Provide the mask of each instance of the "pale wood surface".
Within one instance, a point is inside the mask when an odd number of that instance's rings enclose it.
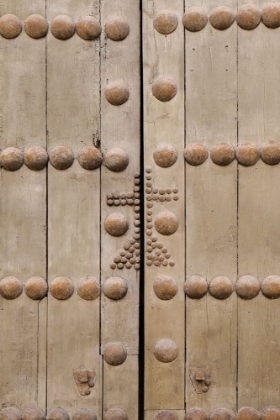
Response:
[[[279,34],[261,24],[258,28],[253,31],[238,30],[238,76],[239,92],[238,96],[239,110],[239,142],[250,141],[260,146],[268,140],[280,140],[279,133],[279,90],[280,76],[277,70],[279,66],[278,43]],[[239,167],[239,214],[238,247],[239,251],[238,266],[239,275],[250,274],[256,277],[260,281],[270,274],[279,275],[280,232],[279,221],[279,165],[269,167],[260,160],[252,168]],[[268,405],[279,405],[279,397],[280,383],[278,372],[280,348],[279,338],[280,334],[279,318],[280,314],[279,301],[267,299],[261,294],[251,301],[238,300],[238,402],[238,406],[248,405],[261,409]],[[255,0],[254,4],[262,8],[266,2]],[[239,1],[240,6],[247,2]]]
[[[118,301],[113,301],[102,294],[101,301],[101,351],[106,343],[114,341],[122,342],[127,349],[128,357],[122,366],[110,366],[104,360],[103,365],[104,382],[103,393],[104,412],[107,408],[122,407],[127,413],[129,418],[138,419],[138,364],[139,342],[139,289],[140,271],[133,268],[113,269],[109,267],[124,248],[124,245],[134,236],[134,206],[107,206],[106,195],[112,193],[126,194],[133,193],[135,175],[140,174],[140,34],[140,14],[139,3],[127,0],[119,1],[102,0],[100,6],[102,28],[101,43],[101,139],[102,151],[104,155],[112,148],[121,148],[129,155],[129,163],[126,169],[120,172],[112,172],[103,165],[101,172],[101,279],[102,286],[109,277],[115,276],[122,277],[128,285],[128,291],[125,297]],[[127,102],[119,106],[112,105],[105,99],[105,89],[107,84],[122,79],[129,91],[129,98]],[[121,213],[129,220],[129,228],[126,234],[119,237],[114,237],[107,233],[104,227],[105,220],[111,213]],[[130,28],[129,34],[123,41],[115,41],[108,39],[104,31],[107,21],[117,17],[126,20]]]
[[[58,276],[68,276],[76,287],[71,299],[60,301],[49,295],[48,317],[48,410],[57,407],[63,408],[71,415],[79,407],[91,408],[100,416],[100,395],[101,385],[99,348],[100,298],[90,301],[82,300],[77,294],[76,286],[80,279],[87,276],[92,276],[99,279],[100,219],[100,170],[90,171],[83,169],[76,159],[71,168],[60,172],[49,165],[48,180],[48,277],[50,282]],[[49,33],[47,39],[47,105],[48,151],[59,145],[68,146],[74,153],[75,157],[84,145],[91,145],[95,143],[99,135],[99,41],[84,41],[75,34],[70,40],[64,41],[56,39]],[[70,1],[58,2],[50,0],[47,3],[47,17],[50,22],[58,14],[66,14],[76,22],[81,17],[87,15],[99,16],[98,2],[93,3]],[[95,384],[89,396],[80,396],[73,377],[73,372],[78,369],[92,370],[96,373]]]
[[[16,172],[1,171],[0,225],[1,229],[0,246],[0,279],[12,275],[17,277],[24,283],[30,276],[46,276],[46,211],[45,207],[46,195],[46,170],[35,172],[24,166]],[[1,123],[0,144],[1,150],[11,146],[23,149],[33,145],[46,146],[45,122],[45,40],[33,41],[23,32],[19,37],[13,40],[6,40],[1,37],[0,44],[0,87],[1,91],[0,106],[0,119]],[[0,406],[14,405],[21,409],[31,405],[38,405],[45,408],[46,360],[45,356],[46,338],[46,301],[32,301],[24,293],[15,300],[10,301],[0,298],[1,315],[0,320],[1,338],[0,353]],[[7,13],[13,13],[23,21],[32,13],[44,13],[44,1],[28,0],[23,4],[15,0],[1,2],[0,12],[1,16]]]
[[[153,218],[161,211],[166,210],[174,212],[179,221],[178,230],[171,236],[160,235],[153,227],[153,234],[167,249],[175,263],[174,267],[167,267],[145,266],[145,410],[174,409],[184,409],[184,369],[185,345],[184,296],[183,287],[185,272],[184,254],[185,240],[184,229],[185,225],[184,202],[184,164],[182,156],[184,144],[184,65],[183,58],[184,30],[181,23],[181,18],[183,11],[183,5],[182,1],[157,0],[157,1],[143,1],[143,45],[144,85],[144,165],[152,169],[151,174],[154,188],[178,188],[178,201],[162,202],[154,201],[153,208]],[[160,102],[151,93],[152,84],[157,77],[162,75],[172,77],[177,86],[177,95],[169,102]],[[178,293],[172,300],[163,301],[156,297],[153,290],[153,282],[158,275],[167,275],[173,277],[178,283]],[[178,27],[174,32],[166,36],[158,33],[153,26],[153,20],[156,14],[165,9],[172,10],[178,17]],[[160,143],[167,143],[172,145],[177,149],[178,155],[177,162],[169,168],[162,168],[156,165],[153,159],[153,151]],[[172,363],[162,363],[155,358],[153,351],[155,345],[159,339],[171,339],[178,345],[178,356]],[[145,234],[145,242],[149,237]]]
[[[145,411],[145,420],[153,420],[156,415],[157,415],[159,411],[152,410],[149,410]],[[184,418],[185,412],[182,410],[172,410],[172,412],[176,414],[178,418],[178,420],[184,420]]]
[[[214,30],[209,23],[202,31],[195,33],[185,31],[186,77],[186,144],[192,141],[203,142],[209,149],[217,143],[224,141],[236,146],[237,114],[237,79],[236,56],[237,52],[236,25],[224,31]],[[237,168],[236,161],[225,167],[216,166],[210,158],[198,168],[186,163],[186,253],[187,275],[199,275],[204,277],[210,282],[215,276],[222,275],[230,278],[232,282],[236,282],[237,232]],[[236,400],[237,305],[235,294],[225,301],[220,301],[208,295],[199,301],[186,298],[186,408],[197,406],[204,408],[208,412],[214,408],[223,407],[235,410]],[[188,370],[195,367],[209,367],[211,371],[211,384],[207,393],[197,394],[189,377]],[[236,1],[201,1],[185,2],[186,9],[192,6],[203,6],[207,13],[216,6],[224,5],[236,10]]]

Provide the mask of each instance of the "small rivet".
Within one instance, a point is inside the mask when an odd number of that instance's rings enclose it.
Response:
[[[75,24],[71,18],[69,16],[65,15],[60,15],[56,17],[52,20],[51,27],[51,31],[54,37],[61,40],[65,40],[70,38],[74,35],[75,31]]]
[[[113,366],[115,366],[120,365],[124,363],[127,357],[127,351],[126,349],[121,342],[109,342],[104,346],[104,350],[103,352],[105,361],[109,364]]]
[[[49,25],[48,24],[48,23],[44,17],[38,14],[33,14],[26,19],[24,23],[24,29],[27,35],[32,38],[34,39],[38,39],[42,38],[47,35]]]
[[[39,146],[33,146],[29,148],[24,152],[24,162],[27,167],[32,170],[42,170],[46,165],[48,161],[48,155],[45,149]]]
[[[63,300],[67,299],[71,297],[74,291],[74,287],[73,284],[69,278],[65,277],[59,276],[52,281],[50,287],[50,291],[53,297],[59,300]]]
[[[46,280],[41,277],[31,277],[26,281],[25,286],[25,292],[28,297],[34,300],[39,300],[43,299],[46,295],[48,290],[48,286]]]
[[[72,152],[68,147],[64,146],[56,146],[50,153],[50,162],[55,169],[60,170],[64,170],[68,168],[72,165],[74,160],[74,156]]]
[[[101,153],[99,149],[93,146],[84,146],[77,156],[79,164],[85,169],[88,170],[92,170],[96,169],[101,166],[102,161],[102,157]]]
[[[129,163],[129,158],[128,154],[122,149],[117,147],[116,148],[110,149],[106,154],[104,160],[104,165],[110,170],[116,172],[120,172],[124,170],[125,170]]]
[[[154,348],[154,354],[157,360],[164,363],[168,363],[173,361],[177,358],[178,354],[178,348],[176,344],[173,340],[164,338],[166,339],[159,339]]]
[[[76,31],[79,37],[85,40],[94,40],[99,37],[99,36],[101,32],[101,27],[98,21],[95,17],[91,16],[83,16],[78,22],[76,26]]]
[[[0,157],[0,163],[3,168],[10,171],[15,171],[19,169],[22,165],[24,161],[23,153],[22,153],[20,149],[13,147],[8,147],[1,152]]]

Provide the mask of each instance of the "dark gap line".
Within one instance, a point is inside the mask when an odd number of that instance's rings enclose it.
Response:
[[[237,204],[236,202],[237,210],[237,277],[236,281],[237,280],[239,276],[239,164],[237,161]],[[238,401],[239,397],[238,390],[238,368],[239,370],[238,360],[239,346],[238,341],[239,321],[238,323],[239,318],[238,311],[238,298],[236,298],[237,300],[236,304],[237,306],[237,337],[236,352],[237,350],[236,357],[236,411],[238,411]],[[238,104],[239,94],[238,85],[239,79],[238,81],[239,74],[238,69],[239,71],[238,64],[238,58],[239,36],[239,30],[237,26],[237,46],[236,50],[237,56],[237,107],[236,111],[237,115],[237,146],[239,143],[239,111]],[[237,10],[238,8],[238,0],[237,1]]]
[[[48,54],[47,36],[45,39],[45,106],[46,120],[45,124],[46,130],[46,149],[48,152],[48,76],[47,71],[48,57],[47,52]],[[48,208],[49,199],[48,188],[48,163],[46,166],[46,194],[45,198],[46,202],[46,258],[46,278],[47,284],[49,283],[48,278],[49,266],[48,237],[48,219],[49,215]],[[45,410],[47,414],[48,402],[48,318],[49,308],[48,304],[49,300],[47,294],[46,315],[46,326],[45,324],[46,332],[45,342],[46,344],[46,364],[45,371],[46,379],[45,402]],[[45,0],[45,17],[47,20],[47,0]]]

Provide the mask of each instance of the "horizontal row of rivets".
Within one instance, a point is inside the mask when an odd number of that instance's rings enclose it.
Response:
[[[262,11],[256,6],[252,4],[248,4],[240,7],[236,14],[227,6],[219,6],[211,10],[208,16],[206,12],[202,7],[195,6],[188,9],[182,19],[182,23],[187,30],[193,32],[202,31],[209,21],[213,28],[220,30],[224,30],[228,28],[236,21],[239,27],[245,30],[253,30],[260,24],[261,20],[265,26],[269,28],[278,28],[280,25],[280,4],[272,3],[264,6]],[[164,35],[170,34],[176,30],[178,26],[178,18],[177,14],[170,10],[163,10],[156,14],[153,23],[157,32]]]
[[[24,151],[14,147],[9,147],[3,150],[0,155],[0,166],[9,171],[17,171],[24,163],[30,170],[40,170],[44,168],[49,160],[51,164],[55,169],[64,170],[72,166],[74,159],[74,155],[71,149],[65,146],[58,146],[51,150],[48,155],[47,151],[40,146],[33,146]],[[84,146],[78,154],[77,159],[82,168],[89,170],[94,170],[101,166],[102,162],[110,170],[116,172],[121,172],[129,165],[129,156],[123,149],[117,148],[110,149],[103,158],[100,150],[93,146]]]
[[[183,420],[250,420],[280,420],[280,408],[271,406],[273,407],[267,407],[260,411],[252,407],[244,407],[240,408],[237,414],[225,408],[217,408],[211,411],[208,416],[202,408],[192,408],[187,410]],[[153,418],[153,420],[178,420],[178,417],[175,411],[165,410],[160,410]]]
[[[64,409],[60,408],[55,408],[49,411],[47,415],[45,413],[42,409],[32,407],[24,409],[22,413],[15,407],[4,407],[0,412],[0,419],[3,420],[70,420],[70,416]],[[122,420],[128,420],[128,417],[126,411],[119,407],[113,407],[104,412],[103,420],[111,420],[115,419]],[[86,408],[78,408],[74,413],[71,420],[97,420],[97,415],[93,410]]]
[[[0,282],[0,294],[3,298],[11,300],[20,296],[24,290],[28,297],[34,300],[38,300],[42,299],[47,295],[48,289],[48,283],[42,278],[37,276],[29,278],[24,285],[18,278],[11,276],[3,278]],[[123,278],[117,277],[109,277],[104,283],[102,289],[105,296],[113,300],[117,300],[122,299],[126,295],[128,288],[127,283]],[[49,288],[52,296],[59,300],[64,300],[70,298],[74,292],[74,286],[71,280],[67,277],[59,276],[52,281]],[[99,282],[96,278],[88,276],[79,280],[77,287],[77,293],[82,299],[89,300],[95,300],[100,294],[100,287]]]
[[[188,276],[184,286],[184,289],[187,296],[193,299],[200,299],[208,292],[214,297],[221,300],[228,298],[235,291],[238,296],[243,299],[252,299],[258,295],[260,290],[264,296],[270,299],[275,299],[280,298],[280,276],[274,275],[269,275],[260,283],[254,276],[246,275],[239,277],[234,287],[230,279],[224,276],[218,276],[214,278],[208,283],[206,279],[198,275]],[[176,280],[170,276],[162,275],[156,278],[153,284],[153,289],[156,296],[162,300],[170,300],[178,293],[178,286]]]
[[[101,26],[96,18],[92,16],[83,16],[76,24],[68,15],[59,15],[53,19],[50,25],[52,34],[56,39],[65,40],[70,38],[74,35],[75,31],[81,39],[88,40],[94,40],[98,38],[102,30]],[[16,16],[12,14],[5,14],[0,19],[0,35],[7,39],[13,39],[20,35],[23,29],[30,38],[39,39],[47,35],[49,27],[48,21],[42,16],[38,14],[33,14],[26,19],[23,25],[20,19]],[[116,41],[123,41],[128,35],[130,30],[128,22],[124,19],[120,17],[114,17],[105,22],[105,35],[110,39]]]

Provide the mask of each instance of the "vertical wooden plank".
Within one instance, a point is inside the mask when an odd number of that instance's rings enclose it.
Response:
[[[163,410],[159,411],[155,410],[148,410],[146,411],[145,412],[145,420],[150,420],[164,418],[163,416],[169,415],[170,416],[175,415],[178,420],[184,420],[185,412],[182,410],[175,410],[171,411],[167,410]]]
[[[45,91],[45,39],[36,40],[30,38],[23,31],[16,39],[0,38],[0,86],[1,90],[0,107],[0,145],[1,151],[9,147],[19,148],[21,152],[35,145],[45,148],[46,142]],[[7,276],[14,276],[24,284],[30,277],[37,276],[46,279],[46,210],[45,206],[46,196],[46,170],[34,171],[23,165],[18,171],[10,172],[2,168],[0,174],[1,179],[0,222],[1,231],[0,244],[0,280]],[[46,339],[46,300],[32,300],[24,293],[14,300],[7,300],[0,296],[1,315],[0,320],[1,337],[0,352],[0,407],[13,405],[20,409],[36,404],[45,409],[46,361],[45,357]],[[30,14],[37,13],[44,16],[45,2],[29,0],[23,4],[15,0],[1,2],[0,12],[1,16],[12,13],[23,22]]]
[[[208,151],[223,141],[235,147],[237,139],[237,30],[235,24],[224,30],[216,29],[208,22],[204,29],[197,32],[185,31],[186,60],[186,144],[188,149],[196,144],[204,145]],[[193,280],[192,276],[200,276],[210,283],[216,276],[226,276],[233,284],[236,280],[237,270],[237,166],[235,162],[223,167],[212,162],[210,156],[200,167],[186,163],[186,245],[187,281]],[[201,299],[186,297],[186,408],[201,407],[208,412],[215,408],[236,409],[237,310],[236,296],[234,294],[224,300],[220,300],[208,294]],[[185,2],[187,13],[195,6],[203,10],[207,17],[217,6],[228,6],[235,14],[236,0],[218,1],[199,1],[193,0]],[[209,368],[211,372],[211,384],[207,392],[198,393],[190,377],[190,369]]]
[[[100,374],[99,338],[100,328],[100,298],[94,292],[91,300],[81,297],[80,280],[94,278],[97,283],[89,287],[99,288],[100,254],[100,209],[99,205],[100,195],[100,169],[88,170],[81,166],[76,158],[85,146],[98,146],[99,142],[99,39],[89,41],[80,38],[76,32],[70,39],[62,40],[57,38],[50,32],[47,39],[47,111],[48,149],[51,156],[54,147],[65,146],[71,150],[75,158],[71,167],[61,170],[49,165],[48,180],[48,276],[52,293],[52,282],[60,276],[69,278],[74,288],[72,296],[65,300],[60,300],[49,294],[48,315],[48,410],[57,407],[63,408],[71,415],[79,408],[90,408],[100,417],[100,393],[102,388]],[[91,15],[99,19],[99,2],[69,1],[59,2],[47,0],[47,15],[49,22],[61,14],[69,16],[75,23],[82,17]],[[92,374],[94,378],[94,387],[90,384]],[[62,288],[62,294],[66,293],[66,288]]]
[[[184,251],[185,243],[184,180],[184,165],[182,154],[184,143],[184,64],[183,55],[184,31],[181,21],[183,10],[183,1],[156,0],[158,1],[143,1],[143,51],[144,73],[144,152],[145,174],[145,379],[145,410],[184,410],[184,397],[185,315],[183,284],[185,273]]]
[[[239,145],[248,141],[261,148],[268,140],[279,140],[279,90],[280,76],[277,70],[279,66],[278,43],[279,33],[261,23],[256,29],[248,32],[238,27],[238,78],[239,90],[238,94],[239,112]],[[278,218],[279,198],[279,165],[269,166],[260,159],[255,165],[250,167],[239,166],[239,214],[238,245],[239,254],[238,263],[239,276],[248,275],[254,276],[260,283],[269,275],[279,275],[279,246],[280,230]],[[261,293],[252,300],[238,299],[238,401],[239,407],[246,405],[261,409],[269,405],[279,405],[279,396],[280,382],[276,367],[279,366],[280,342],[280,329],[278,320],[280,315],[279,301],[267,298]],[[255,0],[253,4],[262,10],[266,2]],[[247,2],[239,0],[239,8]]]
[[[101,191],[101,277],[103,289],[101,315],[101,336],[104,380],[103,393],[103,407],[104,413],[109,409],[111,414],[117,408],[122,408],[127,414],[128,418],[134,419],[138,418],[138,371],[139,337],[139,284],[140,262],[140,124],[140,3],[136,1],[116,1],[102,0],[100,6],[102,27],[104,31],[102,35],[101,62],[101,132],[102,150],[105,156],[102,168]],[[109,350],[112,345],[112,355],[116,356],[118,352],[113,343],[117,343],[127,357],[116,365],[107,358]],[[112,289],[120,291],[120,283],[115,284],[114,277],[119,277],[128,291],[116,297],[111,295]],[[114,230],[121,227],[118,223],[119,217],[123,218],[124,229],[115,234]]]

